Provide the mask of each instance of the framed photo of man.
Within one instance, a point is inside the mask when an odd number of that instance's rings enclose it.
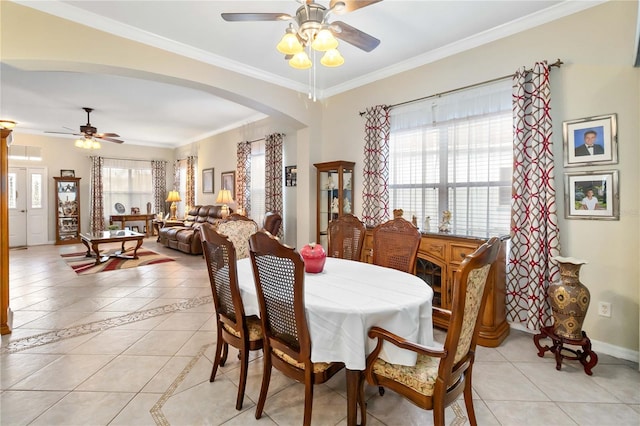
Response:
[[[618,190],[619,186],[618,173],[617,169],[612,171],[603,171],[585,172],[565,173],[565,217],[568,219],[589,219],[612,220],[619,220],[619,197]]]
[[[591,117],[567,121],[563,122],[564,166],[566,167],[592,165],[618,164],[617,131],[617,114],[610,114],[601,116]]]

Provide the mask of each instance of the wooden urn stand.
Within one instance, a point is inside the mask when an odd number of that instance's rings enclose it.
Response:
[[[555,354],[556,364],[556,370],[560,370],[563,359],[574,360],[578,360],[584,367],[585,374],[592,375],[591,369],[597,364],[598,360],[597,354],[591,350],[591,343],[585,332],[582,330],[582,339],[571,339],[558,336],[553,332],[553,326],[542,327],[540,334],[534,336],[534,343],[538,349],[538,356],[543,358],[545,351],[550,351]],[[541,347],[540,340],[546,337],[550,338],[554,344],[550,347],[546,345]],[[565,344],[582,347],[582,351],[563,347]],[[574,354],[569,356],[567,353]]]

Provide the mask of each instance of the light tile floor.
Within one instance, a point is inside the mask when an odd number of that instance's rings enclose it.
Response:
[[[65,263],[59,254],[83,250],[82,246],[40,246],[10,252],[10,293],[14,319],[14,333],[3,336],[0,352],[0,424],[11,425],[301,425],[303,409],[303,388],[274,370],[264,415],[259,421],[253,417],[263,371],[261,354],[252,353],[243,411],[234,410],[239,371],[234,350],[213,384],[209,381],[216,335],[209,286],[203,259],[164,248],[149,237],[144,246],[178,259],[172,262],[78,277]],[[499,348],[479,347],[473,375],[474,401],[479,425],[640,425],[640,375],[637,364],[600,354],[593,376],[587,376],[576,362],[566,361],[558,372],[551,354],[539,359],[530,334],[514,330]],[[368,425],[432,424],[432,414],[421,410],[389,391],[381,398],[374,387],[367,387]],[[313,425],[346,425],[346,395],[344,374],[338,374],[328,384],[316,386],[313,409]],[[462,401],[446,409],[447,424],[468,424]]]

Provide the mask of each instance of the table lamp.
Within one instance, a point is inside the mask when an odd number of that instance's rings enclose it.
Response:
[[[226,218],[229,214],[229,210],[228,203],[234,203],[234,200],[232,199],[230,190],[226,189],[221,189],[217,196],[216,203],[222,203],[223,205],[221,210],[221,214],[222,218]]]
[[[175,191],[170,191],[166,200],[166,202],[170,202],[172,203],[170,207],[170,220],[177,220],[177,207],[176,202],[180,202],[181,200],[180,196],[178,192],[178,191],[173,190]]]

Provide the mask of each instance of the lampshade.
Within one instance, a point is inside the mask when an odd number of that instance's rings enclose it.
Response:
[[[0,128],[5,128],[3,129],[9,130],[13,129],[16,125],[16,123],[15,121],[7,120],[0,120]]]
[[[300,43],[293,27],[290,25],[287,29],[285,34],[280,41],[276,47],[278,51],[286,55],[293,55],[302,51],[303,51],[303,47],[301,43]]]
[[[226,204],[233,203],[234,203],[234,201],[231,196],[231,191],[227,189],[221,189],[218,194],[217,196],[216,203]]]
[[[326,51],[334,49],[338,46],[338,42],[333,35],[329,29],[325,28],[320,30],[313,41],[311,45],[312,48],[318,51]]]
[[[178,191],[173,190],[175,191],[170,191],[166,200],[166,202],[180,202],[181,200],[180,196],[178,192]]]
[[[331,49],[326,51],[321,60],[321,64],[328,67],[336,67],[341,65],[344,63],[344,59],[341,55],[337,49]]]
[[[308,56],[307,56],[306,52],[302,51],[303,52],[296,53],[289,61],[289,65],[294,68],[299,69],[307,69],[311,67],[312,63]]]
[[[92,138],[86,138],[82,139],[76,139],[74,145],[79,148],[90,149],[98,149],[102,148],[100,142]]]

